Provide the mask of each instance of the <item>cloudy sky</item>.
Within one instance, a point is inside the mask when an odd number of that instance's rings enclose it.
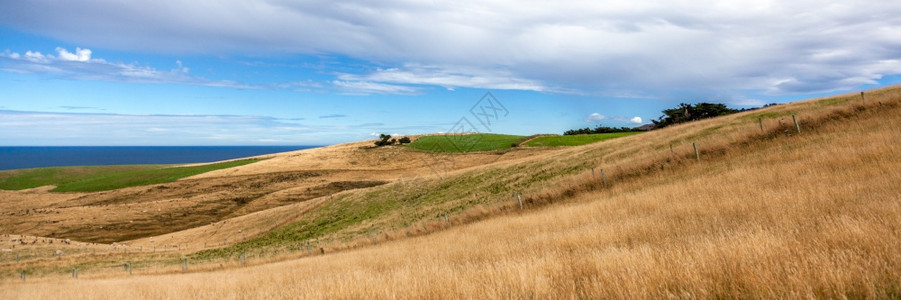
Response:
[[[589,126],[635,126],[659,117],[661,110],[685,102],[722,102],[734,107],[751,107],[901,83],[901,2],[894,1],[424,1],[294,1],[290,0],[142,1],[90,0],[70,1],[2,1],[0,15],[0,145],[321,145],[372,138],[373,133],[414,134],[460,130],[519,134],[554,133]]]

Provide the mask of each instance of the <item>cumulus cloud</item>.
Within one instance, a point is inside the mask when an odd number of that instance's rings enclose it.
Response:
[[[734,89],[756,90],[776,94],[809,93],[853,88],[901,71],[901,24],[896,16],[901,15],[901,2],[873,0],[856,1],[692,1],[577,1],[555,2],[525,0],[430,2],[332,1],[224,0],[215,3],[163,0],[148,2],[70,1],[36,0],[6,3],[0,13],[0,24],[63,40],[76,41],[105,48],[171,53],[232,54],[251,53],[337,55],[390,66],[382,70],[357,75],[360,80],[342,79],[334,84],[364,93],[415,93],[410,86],[399,87],[384,84],[424,84],[448,87],[506,88],[547,92],[638,93],[653,96],[668,90],[716,91]]]
[[[607,117],[598,113],[592,113],[587,117],[585,121],[591,123],[595,123],[600,122],[604,120],[609,119]]]
[[[19,59],[21,58],[27,61],[39,63],[45,63],[49,61],[53,56],[46,56],[39,52],[27,51],[22,57],[17,53],[8,53],[9,57],[13,59]]]
[[[89,49],[76,48],[76,52],[74,53],[69,52],[65,49],[57,46],[56,50],[58,54],[59,59],[66,61],[71,61],[86,62],[91,60],[92,51]]]
[[[635,124],[642,124],[643,122],[642,118],[637,116],[635,116],[628,121]]]

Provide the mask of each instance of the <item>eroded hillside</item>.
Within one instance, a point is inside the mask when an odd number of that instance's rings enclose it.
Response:
[[[436,156],[430,153],[401,146],[373,148],[370,142],[360,142],[265,156],[266,160],[249,165],[210,172],[169,183],[90,193],[51,193],[47,187],[23,191],[0,191],[4,201],[0,202],[0,227],[5,232],[100,243],[120,242],[161,235],[204,226],[256,212],[330,196],[340,192],[377,186],[403,178],[412,178],[442,174],[494,162],[526,157],[538,149],[498,153],[494,152]],[[261,230],[244,229],[241,236],[246,239]],[[195,244],[203,242],[204,238],[195,237],[189,241]],[[294,219],[281,219],[279,225]],[[433,161],[441,161],[440,166]]]

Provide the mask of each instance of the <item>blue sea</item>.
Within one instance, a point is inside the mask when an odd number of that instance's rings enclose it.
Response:
[[[211,162],[267,154],[314,148],[320,146],[120,146],[98,147],[91,146],[71,147],[0,147],[0,170],[20,169],[44,167],[98,165],[149,164],[173,164]]]

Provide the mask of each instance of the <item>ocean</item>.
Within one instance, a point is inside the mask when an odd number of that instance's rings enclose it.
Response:
[[[67,166],[144,164],[170,164],[210,162],[275,153],[320,147],[321,146],[105,146],[101,147],[89,146],[81,146],[75,147],[62,146],[58,147],[0,147],[0,170],[23,169],[44,167]]]

